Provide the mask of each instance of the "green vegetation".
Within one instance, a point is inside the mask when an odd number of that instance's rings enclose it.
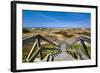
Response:
[[[64,31],[61,31],[57,32],[53,32],[56,34],[66,34],[68,33]]]
[[[65,37],[70,38],[74,36],[73,34],[66,34],[68,35],[64,34]]]
[[[43,46],[43,47],[48,48],[53,48],[54,46],[50,44],[46,44],[44,45]]]
[[[29,33],[30,32],[27,28],[23,28],[23,33]]]
[[[23,47],[22,52],[22,61],[25,62],[26,62],[26,59],[33,45],[33,43],[31,43],[27,44],[27,45]]]
[[[80,34],[88,36],[92,35],[91,34],[90,32],[85,32],[85,31],[77,34],[81,35]]]
[[[80,48],[80,44],[76,43],[77,44],[74,44],[70,47],[73,49],[79,49]]]
[[[76,53],[78,48],[79,49],[80,49],[80,45],[81,44],[78,43],[74,44],[71,46],[70,47],[69,49],[68,47],[69,51],[67,51],[70,55],[76,59],[77,59],[77,53]],[[83,47],[83,51],[87,56],[87,54],[88,53],[91,58],[91,47],[89,46],[87,46],[87,49],[85,50]],[[87,50],[87,52],[86,54],[86,50]],[[71,51],[70,52],[70,50],[71,50]]]
[[[79,36],[82,36],[80,35],[85,36],[90,36],[91,34],[90,29],[86,29],[82,30],[81,28],[79,29],[80,28],[71,29],[67,29],[61,28],[63,29],[53,28],[23,28],[23,38],[29,37],[35,35],[39,34],[43,36],[49,40],[57,42],[57,40],[62,41],[62,40],[67,41],[70,43],[71,42]],[[41,48],[43,59],[46,55],[47,57],[47,54],[54,54],[58,52],[58,50],[56,50],[55,46],[52,45],[45,41],[44,42],[41,38]],[[67,52],[71,55],[76,59],[77,59],[77,50],[80,49],[80,43],[75,43],[77,44],[74,44],[68,48],[68,51]],[[32,43],[30,43],[24,46],[22,50],[23,51],[22,56],[23,54],[22,59],[23,57],[23,62],[26,62],[26,59],[34,43],[33,41]],[[87,46],[87,49],[88,53],[91,57],[91,48],[89,44],[85,46]],[[34,54],[34,53],[37,49],[36,47],[32,53]],[[84,54],[88,54],[85,52],[87,51],[83,49],[82,51],[86,53]],[[40,54],[39,55],[38,53],[37,58],[40,58]]]
[[[41,46],[42,51],[42,55],[43,59],[47,54],[53,54],[57,52],[57,50],[53,50],[54,48],[54,46],[50,44],[44,44],[46,45],[41,45],[42,47]],[[23,63],[26,63],[26,59],[34,43],[35,42],[31,43],[30,43],[24,46],[22,51],[23,51],[22,55]],[[33,52],[31,53],[35,53],[35,52],[37,48],[34,48]],[[37,58],[40,58],[40,55],[38,53]]]
[[[60,34],[67,38],[70,38],[74,36],[73,34],[68,34],[68,32],[64,31],[58,31],[60,32],[55,32],[55,34]]]
[[[83,48],[82,49],[82,50],[87,57],[91,58],[91,47],[89,46],[87,46],[87,49]]]
[[[77,56],[75,51],[71,52],[73,51],[67,51],[73,58],[77,59]]]
[[[50,44],[46,44],[41,47],[43,47],[43,51],[46,55],[49,54],[54,54],[58,51],[56,50],[55,50],[54,46]]]

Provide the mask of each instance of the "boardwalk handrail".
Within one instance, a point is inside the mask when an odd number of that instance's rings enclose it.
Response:
[[[80,41],[81,46],[80,49],[78,49],[80,52],[80,55],[83,56],[84,55],[85,59],[91,58],[89,54],[86,46],[84,42],[84,41],[88,43],[92,43],[91,42],[90,38],[81,36],[79,37],[72,42],[68,47],[67,45],[67,48],[71,47],[71,46],[79,41]],[[86,53],[84,54],[82,55],[81,53],[83,53],[83,49],[84,49]],[[78,51],[77,50],[77,52],[78,52]]]
[[[31,42],[35,41],[36,37],[37,39],[37,34],[36,36],[32,36],[25,39],[23,39],[23,46],[25,46],[25,45],[30,43]]]
[[[46,38],[40,35],[37,36],[40,38],[40,39],[45,41],[55,46],[59,46]]]
[[[26,39],[23,39],[23,46],[24,46],[29,43],[35,41],[35,39],[40,39],[45,41],[55,46],[57,46],[57,44],[56,44],[44,37],[40,35],[36,35],[31,37],[30,37]]]
[[[89,37],[80,36],[80,40],[81,38],[82,40],[87,42],[90,43],[91,43],[91,41]]]
[[[29,62],[33,62],[37,56],[38,54],[42,52],[42,49],[40,44],[40,40],[46,41],[47,42],[53,45],[54,45],[54,46],[59,48],[59,45],[58,45],[44,37],[40,35],[35,35],[37,36],[33,36],[26,39],[23,39],[23,46],[24,46],[29,43],[32,42],[34,42],[33,46],[30,52],[27,57],[26,61]],[[87,48],[84,42],[85,41],[89,43],[91,43],[91,42],[90,38],[81,36],[77,38],[76,38],[73,42],[66,47],[67,48],[71,47],[71,46],[79,41],[80,41],[81,45],[81,49],[78,51],[82,52],[82,49],[83,47],[86,52],[88,58],[90,58],[90,57],[87,51]],[[59,52],[55,54],[49,55],[47,59],[48,62],[52,56],[52,62],[54,60],[54,56],[58,55],[61,51],[60,49],[57,49]],[[37,47],[36,51],[33,53],[31,52],[35,50],[33,49],[36,48]],[[50,50],[55,50],[56,48],[52,49]],[[45,49],[44,48],[44,50],[45,50]],[[81,53],[81,55],[82,55],[82,54]]]
[[[90,38],[82,36],[81,36],[77,38],[67,47],[69,47],[74,44],[80,41],[81,40],[88,42],[86,43],[91,43],[91,42]]]
[[[33,47],[31,49],[26,59],[27,62],[33,62],[39,53],[41,54],[41,58],[42,60],[42,56],[41,52],[42,54],[41,50],[42,51],[40,39],[41,40],[45,41],[57,47],[57,45],[51,41],[47,39],[40,35],[38,35],[25,39],[23,39],[23,46],[29,43],[34,41]],[[33,54],[33,52],[35,48],[37,48],[35,52]],[[55,51],[55,48],[54,49]],[[53,50],[53,49],[52,48],[52,50]]]

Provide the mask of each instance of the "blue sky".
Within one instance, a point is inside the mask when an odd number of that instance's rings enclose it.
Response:
[[[43,28],[60,28],[58,27],[64,28],[62,27],[67,28],[90,28],[91,20],[90,22],[91,18],[91,14],[90,13],[86,13],[72,12],[62,12],[48,11],[43,11],[29,10],[23,10],[22,15],[23,20],[22,18],[23,26],[24,27],[28,27]]]

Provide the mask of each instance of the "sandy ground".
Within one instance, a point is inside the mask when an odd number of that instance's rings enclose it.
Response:
[[[84,29],[86,28],[82,29],[84,28],[80,29],[64,29],[66,28],[62,29],[52,28],[53,29],[48,28],[50,29],[45,28],[47,29],[29,29],[30,33],[23,33],[23,38],[25,38],[37,35],[38,34],[39,34],[49,39],[50,40],[54,41],[61,40],[69,41],[69,42],[75,39],[80,36],[86,36],[90,37],[90,29]]]
[[[91,32],[90,31],[92,30],[88,29],[83,28],[85,29],[77,29],[79,28],[75,29],[67,29],[63,28],[65,29],[60,28],[62,29],[55,28],[49,29],[51,28],[44,28],[46,29],[42,28],[44,29],[40,28],[42,29],[27,29],[31,32],[25,33],[23,33],[23,38],[22,36],[23,39],[33,36],[40,34],[42,36],[53,42],[64,41],[70,43],[74,41],[74,40],[80,36],[90,37],[91,33],[90,35]],[[56,56],[55,60],[58,60],[56,61],[61,60],[73,60],[73,58],[65,52],[67,50],[64,51],[57,56]],[[28,49],[27,48],[23,50],[27,51],[24,53],[25,56],[27,56],[27,52]],[[47,42],[46,41],[42,41],[41,44],[44,45],[42,44],[47,44]],[[66,45],[65,48],[63,44],[62,45],[62,49],[60,50],[63,50],[63,48],[66,49]]]

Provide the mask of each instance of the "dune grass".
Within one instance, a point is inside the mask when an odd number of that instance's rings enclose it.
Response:
[[[47,54],[53,54],[57,52],[57,50],[50,50],[52,49],[49,50],[48,48],[54,48],[54,46],[50,44],[44,44],[46,45],[42,45],[41,50],[42,48],[42,55],[43,59]],[[28,44],[23,47],[22,52],[22,62],[25,63],[26,63],[26,59],[34,43],[34,41],[32,44],[32,42]],[[35,52],[37,48],[34,48],[33,52],[31,53],[35,53]],[[40,58],[39,54],[38,53],[37,58]],[[46,49],[47,49],[47,50],[46,51]]]
[[[80,44],[78,43],[74,44],[70,47],[68,48],[74,51],[67,51],[70,55],[76,59],[77,59],[77,53],[76,53],[78,48],[79,49],[80,49],[80,45]],[[91,47],[87,45],[86,45],[87,47],[87,51],[90,57],[91,57]],[[84,48],[83,47],[83,51],[87,56],[87,54]]]

